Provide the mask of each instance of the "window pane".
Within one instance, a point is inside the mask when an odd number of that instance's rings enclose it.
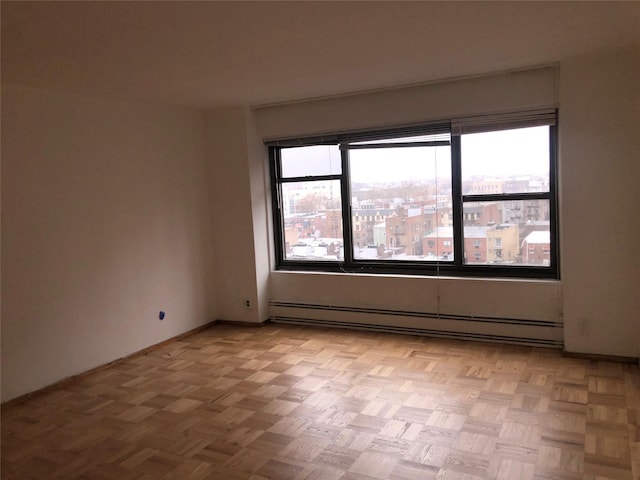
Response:
[[[284,259],[289,260],[295,260],[334,261],[343,259],[343,240],[340,183],[337,179],[329,181],[315,181],[288,183],[282,184],[282,202],[284,225]]]
[[[339,149],[337,145],[320,145],[316,146],[311,146],[288,148],[282,148],[281,153],[282,177],[286,178],[310,176],[341,174],[341,157]]]
[[[461,136],[461,146],[462,191],[464,195],[512,193],[549,192],[549,126],[516,129],[463,135]]]
[[[550,204],[548,200],[515,200],[513,201],[487,202],[465,202],[463,209],[464,235],[464,263],[469,264],[535,265],[550,266]]]
[[[435,246],[427,251],[425,236],[437,232],[439,227],[450,227],[452,219],[451,210],[451,160],[450,147],[413,147],[395,148],[391,147],[382,149],[349,150],[354,258],[358,260],[372,259],[402,261],[431,260],[443,259],[453,260],[453,247],[438,250]]]

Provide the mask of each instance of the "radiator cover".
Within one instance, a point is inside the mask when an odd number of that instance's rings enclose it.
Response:
[[[269,303],[270,320],[275,323],[344,328],[458,339],[506,343],[524,345],[559,348],[563,346],[563,323],[553,321],[480,316],[470,316],[418,311],[317,304],[281,301],[274,300]]]

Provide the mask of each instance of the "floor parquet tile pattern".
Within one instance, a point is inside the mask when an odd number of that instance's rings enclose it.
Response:
[[[558,350],[376,333],[268,324],[260,328],[219,325],[128,359],[19,404],[3,408],[1,442],[2,479],[153,480],[159,479],[284,480],[428,480],[525,479],[640,480],[640,369],[635,365],[563,357]]]

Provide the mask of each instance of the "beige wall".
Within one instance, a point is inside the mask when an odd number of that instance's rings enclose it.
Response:
[[[2,85],[2,400],[7,400],[139,350],[217,318],[216,304],[211,285],[211,242],[203,115],[193,110],[160,107],[48,92]],[[167,313],[163,322],[158,319],[160,309]]]

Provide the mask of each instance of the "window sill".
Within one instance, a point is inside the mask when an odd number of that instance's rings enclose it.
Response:
[[[280,277],[285,278],[289,276],[295,276],[342,277],[362,278],[373,279],[395,279],[429,281],[445,281],[472,282],[485,283],[489,282],[513,284],[546,284],[555,285],[561,283],[561,279],[547,278],[512,277],[466,276],[440,275],[439,276],[414,274],[391,273],[347,272],[322,271],[318,270],[299,270],[273,269],[270,274]]]

